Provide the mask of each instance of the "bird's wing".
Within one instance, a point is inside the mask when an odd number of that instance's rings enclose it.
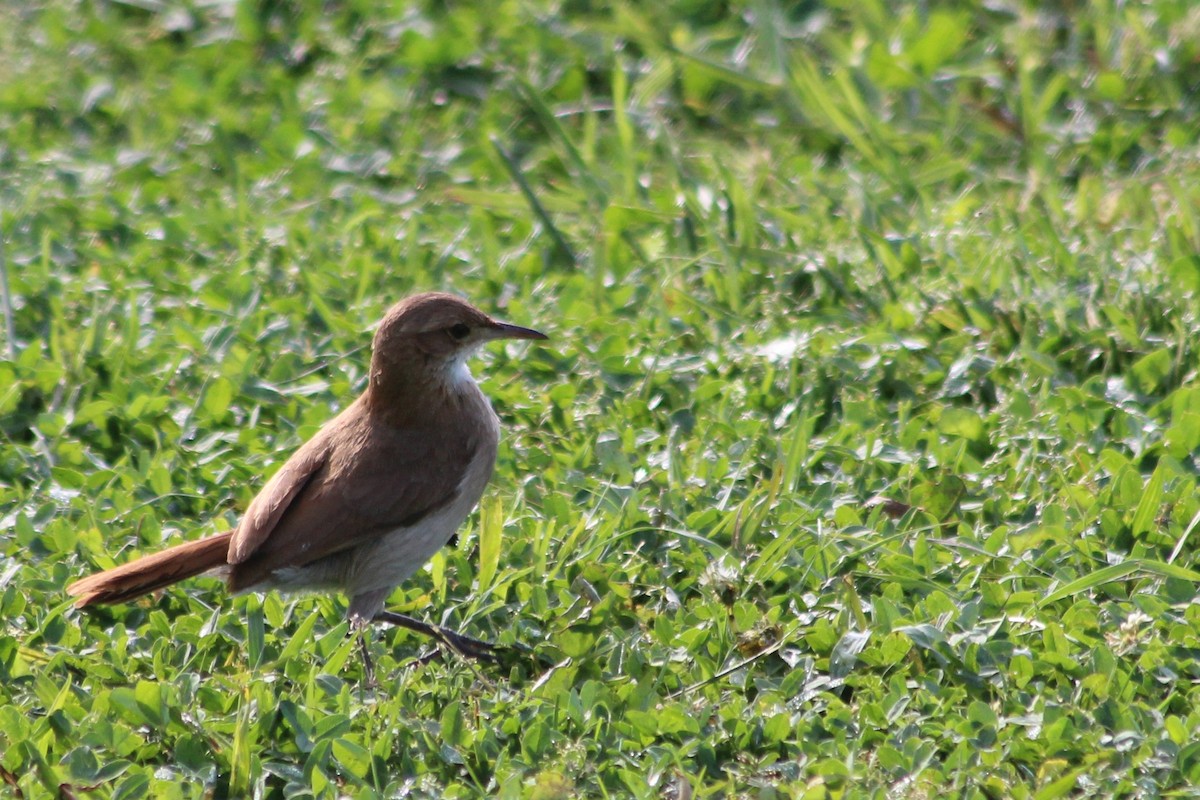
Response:
[[[412,524],[449,503],[458,495],[464,465],[470,461],[478,445],[471,437],[431,437],[421,431],[371,428],[361,424],[362,416],[343,413],[291,457],[251,504],[230,545],[231,587],[236,590],[251,587],[279,568],[302,566]]]
[[[286,512],[311,483],[326,467],[331,450],[330,437],[322,430],[288,459],[253,500],[241,520],[230,542],[227,561],[231,564],[239,564],[247,560],[268,538]]]

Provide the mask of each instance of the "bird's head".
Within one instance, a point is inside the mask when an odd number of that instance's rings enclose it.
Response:
[[[549,338],[538,331],[496,320],[459,297],[441,292],[428,292],[409,297],[392,307],[381,322],[374,336],[371,376],[372,385],[383,382],[390,383],[395,379],[412,380],[407,371],[420,371],[428,373],[429,377],[445,376],[456,380],[467,358],[484,343],[498,339],[526,339],[543,340]]]

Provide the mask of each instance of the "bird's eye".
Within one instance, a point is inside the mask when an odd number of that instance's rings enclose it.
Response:
[[[464,323],[457,323],[450,327],[448,330],[449,335],[454,339],[460,341],[466,338],[470,332],[470,327]]]

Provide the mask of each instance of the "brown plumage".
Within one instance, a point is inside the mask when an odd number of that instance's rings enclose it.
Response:
[[[464,365],[467,357],[484,342],[502,338],[545,339],[538,331],[498,322],[459,298],[444,293],[425,293],[403,300],[388,312],[375,333],[368,389],[291,456],[254,499],[234,531],[182,544],[80,580],[66,588],[78,607],[123,602],[205,572],[219,572],[234,592],[269,589],[344,591],[350,598],[349,616],[357,626],[378,618],[404,625],[382,610],[386,596],[446,542],[475,506],[491,474],[499,436],[498,419]]]
[[[70,595],[77,597],[76,606],[81,608],[92,604],[111,604],[125,602],[218,567],[224,565],[232,532],[222,534],[184,543],[115,568],[89,576],[70,585],[67,590]]]

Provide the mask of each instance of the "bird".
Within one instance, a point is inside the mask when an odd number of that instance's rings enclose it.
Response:
[[[290,456],[253,499],[233,530],[176,545],[76,581],[66,588],[78,608],[123,603],[205,572],[224,577],[229,591],[342,592],[348,599],[347,617],[352,630],[359,631],[368,681],[373,681],[373,666],[365,643],[371,622],[393,624],[421,633],[467,657],[493,661],[495,646],[435,624],[384,609],[387,597],[453,537],[479,501],[494,470],[500,433],[499,418],[467,368],[467,359],[484,344],[499,339],[546,340],[542,332],[496,320],[457,295],[427,291],[399,301],[385,315],[374,333],[367,386],[362,394]]]

